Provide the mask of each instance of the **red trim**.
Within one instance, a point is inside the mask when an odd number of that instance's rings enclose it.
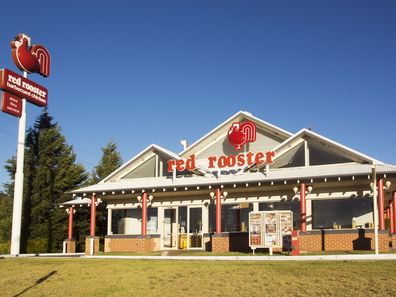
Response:
[[[221,210],[221,191],[220,189],[216,189],[216,233],[219,234],[221,233]]]
[[[303,182],[300,186],[300,207],[301,225],[301,231],[306,231],[306,186]]]
[[[383,179],[379,179],[378,184],[378,205],[379,223],[379,230],[385,230],[384,210],[384,181]]]
[[[394,204],[392,200],[390,201],[389,210],[390,227],[390,232],[392,235],[395,231],[394,218]]]
[[[393,227],[395,233],[396,231],[396,192],[393,192],[393,196],[392,200],[393,204]]]
[[[73,220],[73,207],[69,207],[69,212],[68,229],[68,240],[72,240],[72,236]]]
[[[96,222],[96,199],[94,195],[91,198],[91,207],[90,224],[90,236],[95,236]]]
[[[141,231],[141,235],[145,236],[146,234],[147,236],[147,194],[146,192],[142,194],[142,216]]]

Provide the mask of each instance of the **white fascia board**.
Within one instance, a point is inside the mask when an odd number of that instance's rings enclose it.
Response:
[[[245,111],[240,111],[233,115],[216,127],[200,138],[184,150],[183,151],[179,153],[179,155],[183,155],[197,145],[214,133],[220,129],[228,123],[240,116],[243,116],[248,119],[253,121],[266,128],[270,130],[275,130],[281,136],[285,137],[289,137],[293,135],[293,134],[287,131],[269,123],[262,120],[254,116],[250,113]]]
[[[274,150],[276,152],[285,147],[297,139],[301,137],[301,138],[305,135],[307,135],[320,140],[329,144],[343,151],[345,151],[363,160],[373,164],[382,164],[384,163],[373,158],[359,152],[339,143],[323,136],[311,130],[304,128],[303,128],[290,138],[288,139],[284,142],[278,145]]]
[[[164,154],[175,159],[179,159],[181,157],[176,154],[155,144],[151,144],[124,164],[116,170],[111,173],[100,181],[98,184],[100,184],[105,183],[105,182],[128,166],[138,159],[143,155],[149,151],[152,150],[156,150],[163,153]]]

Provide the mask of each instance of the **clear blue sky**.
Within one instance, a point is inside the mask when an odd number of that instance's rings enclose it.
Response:
[[[249,111],[260,118],[292,132],[308,127],[325,136],[385,162],[396,164],[396,97],[396,1],[230,1],[147,1],[7,1],[2,4],[0,15],[2,26],[0,37],[0,68],[16,69],[12,62],[9,43],[16,34],[23,32],[31,36],[34,43],[41,43],[50,50],[53,62],[51,76],[48,80],[32,74],[31,79],[47,87],[49,91],[49,111],[60,125],[69,143],[74,146],[79,161],[89,170],[100,160],[102,146],[110,139],[117,141],[124,162],[153,142],[176,152],[181,150],[180,139],[187,139],[191,143],[239,110]],[[9,180],[3,167],[5,160],[15,153],[17,138],[17,119],[4,113],[0,113],[0,184]],[[28,127],[40,112],[38,107],[28,104]]]

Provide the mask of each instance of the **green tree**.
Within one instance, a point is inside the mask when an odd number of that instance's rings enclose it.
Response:
[[[80,164],[76,164],[76,156],[71,147],[66,142],[57,123],[53,123],[53,119],[45,108],[43,112],[35,122],[33,133],[33,145],[29,151],[33,156],[34,171],[31,177],[31,189],[25,189],[31,191],[30,204],[30,210],[28,236],[29,236],[28,251],[36,249],[52,252],[60,250],[64,238],[67,233],[67,216],[65,210],[59,208],[59,204],[70,199],[70,195],[64,193],[71,190],[82,184],[87,178],[84,167]]]
[[[110,140],[105,147],[102,147],[102,157],[98,165],[94,168],[93,175],[91,181],[93,185],[98,182],[120,167],[122,163],[122,159],[120,153],[118,152],[117,145],[114,141]]]

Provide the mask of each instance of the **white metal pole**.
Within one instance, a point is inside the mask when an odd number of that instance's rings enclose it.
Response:
[[[378,213],[377,188],[377,182],[375,165],[372,166],[373,184],[373,202],[374,222],[374,240],[375,250],[375,254],[379,254],[379,250],[378,245],[379,245],[378,240]]]
[[[18,136],[17,153],[17,159],[14,188],[13,214],[12,225],[11,246],[10,255],[18,255],[20,251],[21,227],[22,217],[23,189],[24,179],[24,157],[25,141],[26,119],[26,99],[22,99],[22,114],[19,120]],[[23,72],[23,76],[27,79],[27,72]]]

